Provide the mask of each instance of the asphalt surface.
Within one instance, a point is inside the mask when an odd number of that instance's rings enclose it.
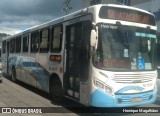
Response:
[[[3,78],[3,82],[1,83],[0,84],[0,108],[12,108],[12,109],[14,113],[10,114],[6,113],[0,114],[0,115],[5,116],[29,116],[27,115],[36,116],[54,116],[52,115],[59,116],[66,116],[64,115],[70,116],[74,116],[81,115],[85,116],[96,115],[128,115],[133,115],[133,113],[123,113],[119,114],[107,113],[103,114],[98,112],[99,113],[80,113],[80,111],[78,110],[82,110],[87,112],[88,108],[84,107],[83,109],[77,109],[83,106],[73,101],[66,99],[66,101],[62,104],[57,104],[56,101],[52,101],[48,94],[38,90],[38,89],[32,87],[20,82],[16,83],[14,83],[8,78]],[[157,100],[155,104],[151,104],[140,106],[141,107],[159,107],[160,109],[160,79],[157,79],[158,95]],[[36,108],[42,110],[37,113],[29,111],[25,108],[28,108],[32,110]],[[20,109],[19,113],[17,113],[18,111],[18,109]],[[43,111],[47,112],[49,113],[43,113]],[[156,114],[154,112],[153,116],[158,114]],[[16,108],[14,111],[13,108]],[[73,108],[73,107],[77,107],[77,108]],[[30,112],[29,113],[29,114],[26,113]],[[141,115],[143,114],[141,113],[140,113]],[[140,114],[135,114],[138,115]]]

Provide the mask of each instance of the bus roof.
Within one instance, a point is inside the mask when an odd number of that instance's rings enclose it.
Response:
[[[125,8],[139,11],[147,13],[151,15],[152,15],[154,14],[146,10],[141,9],[136,7],[123,5],[115,4],[107,4],[107,6],[117,7],[121,8]]]

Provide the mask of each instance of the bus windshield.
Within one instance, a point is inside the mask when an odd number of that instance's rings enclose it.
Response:
[[[147,29],[137,27],[125,26],[112,25],[108,24],[99,24],[99,37],[97,50],[96,50],[93,58],[93,62],[95,66],[102,69],[120,71],[128,71],[133,70],[137,71],[142,70],[153,70],[156,68],[155,61],[156,38],[156,31],[146,28]]]

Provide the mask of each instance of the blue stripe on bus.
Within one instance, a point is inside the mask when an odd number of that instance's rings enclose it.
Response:
[[[123,93],[129,90],[135,90],[140,92],[144,90],[146,88],[143,88],[139,86],[127,86],[121,89],[117,92],[115,93]]]
[[[135,36],[142,37],[155,38],[155,40],[157,36],[154,34],[150,34],[137,32],[136,31]]]

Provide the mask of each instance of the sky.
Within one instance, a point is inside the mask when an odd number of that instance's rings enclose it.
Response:
[[[0,0],[0,33],[4,33],[13,35],[14,34],[27,29],[28,28],[44,23],[62,16],[66,14],[62,10],[64,7],[64,1],[66,0]],[[82,8],[82,0],[71,0],[70,7],[71,5],[72,9],[70,12],[73,12]]]

